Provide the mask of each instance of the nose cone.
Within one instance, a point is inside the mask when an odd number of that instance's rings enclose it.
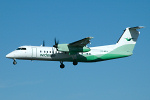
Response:
[[[14,55],[11,53],[10,53],[6,55],[6,58],[14,58]]]

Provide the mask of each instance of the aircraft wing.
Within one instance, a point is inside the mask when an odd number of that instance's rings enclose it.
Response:
[[[90,44],[90,40],[94,37],[89,37],[82,39],[72,43],[68,44],[70,46],[74,46],[83,47],[87,45],[89,42]]]

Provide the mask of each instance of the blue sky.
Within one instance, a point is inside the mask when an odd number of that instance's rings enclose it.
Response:
[[[149,59],[150,53],[149,39],[150,25],[150,1],[148,0],[108,0],[42,0],[0,0],[0,36],[1,34],[0,43],[0,55],[1,53],[0,62],[0,100],[71,100],[150,100],[150,63]],[[137,26],[142,24],[146,28],[138,30],[141,32],[134,51],[134,55],[130,57],[114,60],[92,63],[80,63],[76,66],[73,66],[70,62],[63,63],[67,66],[63,70],[59,68],[60,62],[36,61],[29,61],[17,60],[18,64],[15,66],[12,64],[13,60],[5,58],[5,55],[22,45],[33,45],[40,46],[43,40],[45,40],[47,46],[52,46],[54,43],[54,38],[59,39],[60,43],[70,43],[83,38],[90,36],[94,37],[91,42],[90,47],[94,46],[107,45],[116,43],[123,31],[127,27]]]

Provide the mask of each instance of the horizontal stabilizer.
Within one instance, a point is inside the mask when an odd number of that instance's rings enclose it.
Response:
[[[138,26],[134,27],[129,27],[129,29],[140,29],[145,27],[143,26]]]

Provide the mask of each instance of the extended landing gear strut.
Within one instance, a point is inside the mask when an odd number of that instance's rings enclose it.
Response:
[[[60,67],[62,70],[65,66],[63,63],[63,61],[60,61],[61,65],[60,63]],[[75,59],[73,62],[73,65],[77,65],[78,63],[77,59],[76,61]]]
[[[15,59],[14,58],[13,64],[16,65],[17,63]]]
[[[60,67],[61,68],[63,69],[65,66],[63,63],[63,61],[60,61],[61,64]]]
[[[73,63],[73,65],[77,65],[78,64],[77,60],[74,60]]]
[[[73,63],[73,65],[77,65],[78,63],[77,59],[77,55],[72,55]]]

